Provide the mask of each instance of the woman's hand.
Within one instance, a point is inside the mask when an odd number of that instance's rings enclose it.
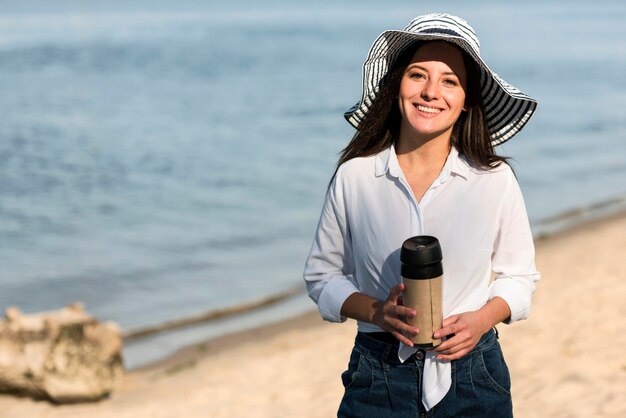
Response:
[[[442,328],[434,333],[435,339],[454,334],[435,349],[439,354],[436,358],[439,360],[455,360],[461,358],[472,350],[476,345],[482,336],[494,326],[510,317],[510,309],[507,303],[501,297],[495,297],[479,310],[450,316],[443,321]]]
[[[480,311],[473,311],[451,316],[444,320],[442,328],[434,333],[434,338],[441,338],[448,335],[455,334],[433,350],[439,353],[436,358],[439,360],[455,360],[460,358],[471,351],[476,345],[484,333],[485,333],[491,328],[488,321]]]
[[[400,284],[391,288],[388,298],[384,301],[376,301],[374,304],[374,313],[371,322],[377,325],[382,329],[389,332],[402,343],[409,346],[413,346],[413,342],[404,335],[415,336],[420,332],[417,327],[407,324],[405,318],[413,318],[416,314],[415,310],[402,305],[401,293],[405,290],[405,284]]]

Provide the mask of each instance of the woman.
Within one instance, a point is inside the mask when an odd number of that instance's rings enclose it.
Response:
[[[534,248],[521,191],[505,158],[495,155],[494,146],[511,138],[526,124],[536,108],[536,102],[498,77],[481,59],[476,33],[463,19],[444,14],[418,16],[402,31],[386,31],[374,42],[364,66],[362,101],[346,113],[347,120],[358,130],[342,154],[329,189],[304,275],[310,297],[317,303],[323,319],[339,323],[351,318],[358,320],[358,333],[347,371],[341,376],[346,390],[339,409],[339,416],[369,417],[394,416],[512,416],[509,376],[493,326],[527,318],[531,297],[539,276],[534,263]],[[443,326],[433,337],[445,339],[434,351],[416,350],[409,338],[420,331],[406,322],[416,311],[402,305],[399,249],[405,239],[417,235],[432,235],[439,239],[444,257]]]

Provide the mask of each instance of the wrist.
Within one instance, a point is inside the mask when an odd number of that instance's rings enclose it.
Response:
[[[486,304],[479,311],[481,315],[481,321],[483,325],[483,331],[486,332],[501,322],[505,321],[506,319],[510,317],[510,309],[505,300],[499,297],[495,297]]]
[[[496,325],[492,316],[488,309],[484,309],[487,307],[483,307],[479,312],[480,314],[481,334],[485,334],[487,332]]]

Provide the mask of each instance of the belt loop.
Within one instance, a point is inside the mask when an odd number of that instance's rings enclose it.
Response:
[[[498,330],[494,325],[493,330],[495,331],[495,335],[496,339],[499,339],[499,334]]]

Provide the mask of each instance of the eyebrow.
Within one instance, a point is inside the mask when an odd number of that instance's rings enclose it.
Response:
[[[412,63],[414,64],[410,64],[407,68],[407,70],[409,70],[413,68],[418,68],[424,71],[427,71],[427,69],[420,65],[416,63]],[[447,75],[453,75],[458,78],[459,78],[459,75],[456,73],[452,71],[447,71],[442,74]]]

